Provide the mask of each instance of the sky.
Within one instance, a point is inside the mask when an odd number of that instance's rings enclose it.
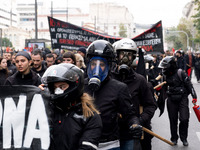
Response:
[[[89,4],[89,3],[96,2],[114,2],[119,5],[126,6],[132,14],[133,14],[135,23],[149,24],[153,24],[158,22],[158,21],[162,20],[163,26],[169,27],[176,26],[178,25],[179,21],[182,16],[182,11],[184,7],[187,3],[191,1],[192,0],[65,0],[64,1],[68,1],[68,6],[77,7],[79,7],[83,9],[83,11],[87,12]],[[63,1],[63,0],[56,0],[58,4],[59,2],[57,1]]]
[[[119,5],[126,6],[133,15],[134,17],[134,21],[135,23],[148,24],[154,24],[161,20],[164,27],[175,27],[178,25],[179,21],[182,16],[182,11],[186,4],[192,0],[43,0],[46,1],[50,1],[48,2],[54,1],[53,4],[57,6],[61,6],[62,7],[68,4],[68,7],[78,7],[82,9],[83,13],[88,13],[89,7],[89,3],[111,2],[113,2]],[[22,1],[28,1],[26,0],[19,0]],[[30,1],[36,1],[34,0],[27,0]]]

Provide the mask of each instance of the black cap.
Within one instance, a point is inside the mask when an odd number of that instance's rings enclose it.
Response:
[[[86,56],[86,48],[82,47],[81,47],[76,51],[79,51],[85,54]]]
[[[17,53],[15,57],[16,58],[18,56],[23,56],[27,58],[29,60],[31,60],[31,57],[29,53],[24,51],[21,51]]]

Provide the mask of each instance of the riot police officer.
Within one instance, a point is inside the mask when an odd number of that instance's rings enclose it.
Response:
[[[175,59],[173,56],[168,56],[164,58],[163,58],[158,67],[162,68],[162,72],[164,76],[167,83],[166,85],[167,89],[167,97],[168,95],[167,104],[168,114],[170,123],[171,137],[171,141],[176,145],[179,137],[177,131],[178,119],[178,117],[180,121],[179,126],[179,132],[180,138],[183,143],[184,146],[188,146],[188,142],[187,139],[188,135],[189,115],[188,99],[188,95],[191,94],[193,98],[193,102],[195,102],[196,104],[197,98],[196,93],[191,82],[189,77],[187,75],[182,69],[178,69]]]
[[[134,106],[131,102],[131,97],[127,85],[121,82],[114,79],[110,78],[110,69],[112,65],[112,62],[114,58],[114,50],[112,46],[108,41],[102,40],[97,40],[90,44],[87,50],[88,65],[87,68],[88,79],[85,79],[85,90],[95,98],[94,102],[100,113],[103,124],[103,129],[98,150],[120,150],[119,135],[118,118],[118,114],[122,114],[124,118],[124,123],[127,129],[131,132],[132,138],[140,138],[142,134],[142,128],[139,124],[139,119],[137,118]],[[131,125],[136,124],[133,126]]]
[[[146,79],[141,75],[137,73],[133,70],[131,65],[133,61],[136,57],[137,51],[137,47],[134,41],[130,39],[126,38],[123,39],[119,41],[118,41],[116,45],[115,46],[115,50],[117,57],[117,66],[113,69],[112,73],[112,77],[127,84],[131,94],[132,98],[132,103],[136,106],[137,116],[139,117],[141,125],[148,128],[148,129],[152,129],[150,123],[156,109],[157,108],[152,95],[150,88],[148,87]],[[121,149],[124,150],[130,150],[133,148],[129,145],[134,145],[134,142],[128,132],[124,125],[121,121],[124,118],[120,119],[120,139]],[[151,142],[152,136],[146,133],[144,133],[144,138],[145,139],[141,140],[141,145],[143,150],[151,150]],[[144,108],[142,112],[140,112],[140,107]]]

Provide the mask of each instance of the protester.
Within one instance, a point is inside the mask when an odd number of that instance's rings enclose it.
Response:
[[[83,70],[85,70],[86,66],[84,62],[84,60],[82,56],[78,53],[75,54],[76,60],[76,66],[77,66]]]
[[[175,52],[175,56],[177,60],[176,59],[177,62],[177,66],[179,70],[179,68],[182,69],[184,71],[186,71],[186,64],[185,59],[182,55],[181,50],[180,52],[179,50]]]
[[[33,50],[32,53],[31,57],[32,57],[33,64],[32,66],[32,70],[37,73],[39,77],[43,77],[42,76],[46,70],[47,68],[45,65],[44,61],[43,63],[43,56],[41,50]]]
[[[141,75],[137,73],[133,70],[131,66],[133,61],[136,57],[137,51],[137,47],[134,41],[130,39],[126,38],[125,38],[121,40],[120,40],[115,47],[116,54],[117,58],[117,66],[113,69],[112,73],[113,77],[114,78],[127,84],[132,97],[132,103],[136,106],[137,114],[137,115],[140,119],[140,124],[145,127],[149,129],[151,129],[151,127],[150,123],[156,109],[157,108],[155,103],[151,92],[147,84],[147,82],[145,78]],[[133,150],[134,145],[134,141],[132,137],[129,133],[127,128],[126,127],[123,122],[123,118],[121,118],[120,121],[120,149],[123,150]],[[144,138],[141,142],[142,150],[151,150],[151,142],[152,136],[146,133],[144,133]],[[140,107],[144,108],[142,112],[140,112]],[[135,149],[137,149],[136,146]]]
[[[196,54],[195,63],[195,73],[197,80],[198,83],[200,83],[200,52],[199,50]]]
[[[41,83],[39,76],[33,71],[31,69],[31,64],[32,62],[31,57],[28,53],[24,51],[21,51],[17,53],[15,59],[16,64],[17,72],[11,76],[9,76],[5,82],[5,85],[32,85],[39,86]]]
[[[0,85],[4,85],[5,80],[7,79],[10,74],[9,70],[8,72],[7,63],[7,59],[0,57]]]
[[[163,58],[158,67],[161,68],[167,84],[166,83],[167,97],[168,95],[167,104],[168,113],[170,124],[171,136],[171,140],[176,146],[179,137],[183,143],[184,146],[188,146],[188,142],[187,139],[188,135],[189,117],[188,95],[191,94],[194,103],[198,102],[197,101],[197,96],[189,77],[187,75],[183,70],[179,69],[178,68],[174,57],[173,56],[169,56],[164,58]],[[179,135],[178,137],[177,128],[178,130],[177,124],[178,126],[178,118],[180,122],[179,125]]]
[[[133,104],[131,103],[131,99],[129,91],[127,85],[119,81],[110,78],[110,74],[112,63],[114,59],[114,50],[111,44],[104,40],[96,40],[90,44],[87,50],[87,56],[89,61],[87,69],[88,78],[85,79],[85,91],[94,97],[95,101],[94,102],[100,113],[103,124],[103,129],[98,150],[120,150],[119,135],[118,114],[121,114],[124,119],[124,123],[131,134],[133,138],[140,139],[142,134],[142,129],[139,124],[139,120],[136,116],[135,108]],[[135,124],[135,126],[131,125]]]
[[[16,66],[12,64],[12,53],[8,52],[4,52],[6,53],[3,53],[3,58],[7,59],[7,66],[10,73],[13,74],[16,72]]]
[[[45,60],[47,68],[55,64],[55,59],[53,55],[53,54],[50,53],[46,55],[46,60]]]
[[[191,51],[192,50],[188,50],[186,56],[185,54],[186,67],[186,71],[189,77],[191,78],[194,65],[195,65],[195,58]]]
[[[102,125],[101,119],[98,111],[94,106],[92,99],[88,94],[84,93],[84,79],[82,70],[72,64],[66,63],[62,63],[62,64],[50,66],[46,71],[42,78],[43,82],[48,85],[48,89],[52,95],[51,100],[53,103],[54,116],[53,121],[53,130],[51,149],[60,150],[92,150],[96,150],[97,148],[99,139],[101,135]]]
[[[84,62],[87,66],[88,61],[86,57],[86,48],[85,47],[81,47],[77,50],[77,54],[78,53],[83,57],[84,61]]]
[[[76,61],[75,54],[73,52],[69,51],[67,53],[66,51],[63,55],[63,63],[70,63],[76,65]]]

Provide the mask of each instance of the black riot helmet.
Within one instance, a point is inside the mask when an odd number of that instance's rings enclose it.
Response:
[[[103,58],[107,59],[108,62],[112,62],[114,59],[115,58],[114,51],[113,47],[111,43],[105,40],[97,40],[93,42],[92,42],[87,49],[87,57],[90,59],[95,56],[99,57],[103,57]]]
[[[163,70],[163,74],[167,75],[171,75],[175,73],[176,72],[178,67],[177,68],[177,64],[175,58],[176,57],[170,56],[165,56],[167,57],[163,58],[159,64],[158,68],[161,68]]]
[[[42,78],[42,82],[45,84],[48,84],[48,87],[50,91],[52,100],[53,100],[53,104],[60,110],[65,111],[67,110],[67,107],[69,107],[76,101],[80,100],[80,98],[82,95],[84,91],[84,75],[83,71],[76,66],[72,64],[66,63],[61,63],[63,64],[54,65],[49,67],[45,72]],[[57,82],[65,82],[69,84],[69,86],[63,93],[59,93],[59,94],[55,92],[54,83],[56,83]]]
[[[112,62],[113,62],[115,57],[114,52],[113,46],[108,41],[104,40],[97,40],[93,42],[92,42],[87,49],[87,57],[89,61],[87,67],[87,72],[89,80],[89,81],[88,85],[91,90],[94,91],[98,90],[100,88],[101,82],[103,82],[107,77],[109,73],[112,66]],[[102,67],[103,66],[105,67]]]

